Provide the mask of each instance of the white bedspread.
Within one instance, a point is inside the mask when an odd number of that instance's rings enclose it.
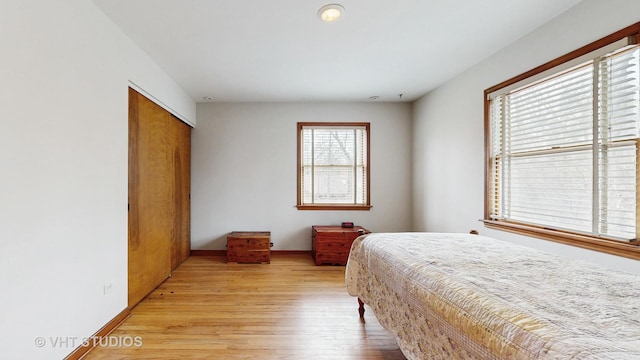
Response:
[[[378,233],[360,237],[353,243],[346,271],[346,283],[349,294],[359,297],[370,306],[381,324],[394,335],[405,356],[413,359],[640,359],[640,286],[638,275],[629,274],[477,235],[428,233]]]

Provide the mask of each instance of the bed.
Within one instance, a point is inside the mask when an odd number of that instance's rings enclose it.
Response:
[[[404,355],[411,359],[640,359],[640,291],[639,276],[573,260],[479,235],[435,233],[374,233],[357,238],[352,246],[345,272],[347,292],[369,307],[383,327],[393,334]]]

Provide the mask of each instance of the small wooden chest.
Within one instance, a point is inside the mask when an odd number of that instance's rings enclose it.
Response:
[[[270,232],[240,231],[232,231],[227,237],[227,262],[248,263],[270,263],[270,249],[271,245],[270,238]]]
[[[324,264],[341,265],[346,265],[352,243],[359,236],[371,232],[360,226],[356,226],[352,228],[343,228],[340,226],[312,226],[312,254],[315,261],[316,265]]]

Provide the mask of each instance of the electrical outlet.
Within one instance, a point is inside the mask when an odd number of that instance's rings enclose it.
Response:
[[[103,293],[105,296],[109,294],[110,293],[112,289],[113,283],[108,283],[103,286]]]

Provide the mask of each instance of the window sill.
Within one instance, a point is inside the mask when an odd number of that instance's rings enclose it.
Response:
[[[640,260],[640,249],[638,241],[626,243],[626,242],[562,231],[549,229],[527,225],[502,221],[486,220],[481,220],[487,228],[511,232],[517,234],[539,238],[564,244],[583,248],[608,254],[624,257],[636,260]]]
[[[297,205],[297,210],[354,210],[369,211],[372,206],[368,205],[346,205],[326,204],[321,205]]]

